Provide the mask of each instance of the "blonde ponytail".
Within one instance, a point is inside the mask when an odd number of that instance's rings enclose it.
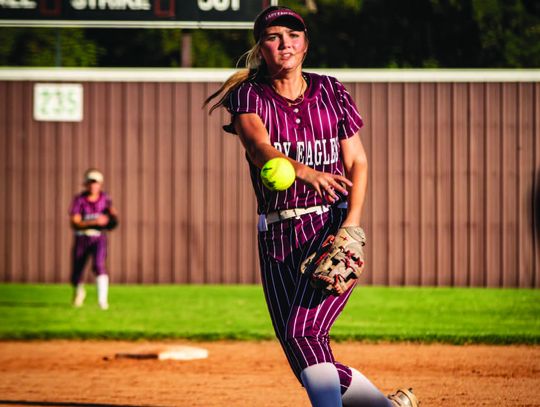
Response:
[[[260,54],[260,44],[258,41],[254,46],[241,57],[239,61],[241,61],[245,56],[246,62],[246,68],[236,72],[227,79],[218,90],[207,98],[204,103],[203,107],[207,106],[212,100],[222,95],[216,103],[211,106],[209,113],[210,114],[216,109],[225,105],[226,100],[229,96],[239,85],[248,80],[253,79],[259,75],[259,73],[265,70],[265,63]]]

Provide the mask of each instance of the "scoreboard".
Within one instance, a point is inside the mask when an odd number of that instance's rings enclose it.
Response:
[[[266,7],[270,5],[277,5],[278,0],[0,0],[0,26],[39,27],[99,27],[132,28],[237,28],[242,29],[251,28],[255,17]]]

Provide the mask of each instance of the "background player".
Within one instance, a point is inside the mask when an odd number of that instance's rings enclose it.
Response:
[[[117,218],[117,212],[112,206],[112,202],[108,195],[102,191],[103,177],[101,172],[93,168],[85,171],[84,178],[85,191],[76,196],[71,205],[69,213],[72,227],[75,233],[74,245],[72,255],[72,269],[71,282],[74,288],[73,305],[77,307],[83,306],[86,294],[82,281],[84,268],[89,256],[93,261],[93,270],[96,276],[96,281],[98,297],[98,303],[101,309],[105,310],[109,308],[108,299],[108,293],[109,279],[105,264],[107,253],[107,236],[105,231],[113,218]]]
[[[245,148],[258,205],[259,221],[259,254],[264,292],[275,331],[296,376],[305,387],[314,406],[414,406],[413,399],[403,392],[391,396],[396,401],[391,401],[358,371],[335,361],[329,342],[330,328],[343,309],[352,291],[352,287],[340,296],[329,296],[310,286],[309,277],[300,273],[299,266],[305,258],[319,248],[329,234],[334,234],[342,226],[359,226],[367,181],[367,160],[358,132],[364,123],[351,97],[343,85],[334,78],[303,72],[302,67],[308,48],[307,31],[302,17],[292,10],[284,7],[269,7],[258,16],[254,25],[255,46],[246,54],[248,69],[232,76],[206,103],[224,93],[211,110],[224,104],[232,115],[232,122],[224,130],[238,134]],[[277,192],[266,189],[260,180],[260,168],[269,160],[276,157],[287,157],[295,168],[297,180],[287,191]]]

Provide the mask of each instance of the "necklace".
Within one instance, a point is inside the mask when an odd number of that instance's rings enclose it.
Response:
[[[302,77],[302,81],[300,91],[296,99],[292,100],[282,95],[277,89],[271,81],[271,85],[274,91],[286,101],[289,107],[298,105],[302,103],[304,99],[304,93],[307,88],[306,80],[305,82],[303,75]]]

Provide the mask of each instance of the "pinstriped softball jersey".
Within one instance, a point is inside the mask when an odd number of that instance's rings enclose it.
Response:
[[[275,331],[293,370],[300,381],[300,372],[307,367],[319,363],[330,362],[336,364],[343,392],[349,387],[352,373],[348,367],[335,361],[329,343],[329,330],[350,297],[352,289],[338,297],[323,295],[321,291],[312,288],[307,277],[298,272],[300,265],[307,256],[319,248],[329,234],[335,234],[345,218],[347,211],[334,205],[330,211],[320,214],[309,214],[268,225],[268,231],[260,231],[258,236],[260,264],[265,297]],[[231,93],[226,105],[232,116],[244,113],[253,113],[259,116],[267,129],[271,144],[278,150],[295,160],[323,172],[345,175],[341,156],[340,141],[355,135],[364,123],[350,95],[342,84],[334,78],[310,73],[302,73],[308,85],[303,99],[292,104],[275,92],[271,85],[263,80],[246,81]],[[319,205],[327,203],[298,179],[287,191],[275,192],[265,189],[260,178],[260,169],[248,160],[253,187],[257,198],[259,215],[279,210]]]
[[[256,113],[262,120],[268,131],[271,143],[276,149],[295,160],[319,171],[343,175],[343,167],[340,157],[339,140],[347,138],[355,134],[363,124],[362,120],[350,95],[341,83],[333,77],[304,73],[308,86],[302,104],[289,106],[287,100],[277,94],[269,84],[262,82],[245,82],[229,97],[228,108],[231,113]],[[266,213],[280,209],[314,206],[323,203],[321,198],[304,184],[297,181],[286,191],[270,191],[263,186],[259,175],[260,169],[250,163],[250,171],[257,198],[259,213]]]
[[[263,81],[249,81],[242,84],[231,94],[226,104],[230,114],[255,113],[260,117],[268,132],[271,144],[278,150],[295,160],[323,172],[345,175],[341,158],[339,141],[352,136],[363,126],[363,121],[349,93],[336,78],[309,73],[302,73],[308,84],[302,103],[290,106],[286,99],[275,92],[270,84]],[[314,191],[298,180],[286,191],[271,191],[263,186],[260,176],[260,169],[248,160],[252,184],[258,201],[258,213],[267,213],[277,210],[312,206],[326,203]],[[323,218],[310,216],[297,223],[298,242],[284,241],[279,245],[271,246],[271,255],[276,258],[282,260],[289,254],[292,247],[297,247],[311,239],[322,224]]]

